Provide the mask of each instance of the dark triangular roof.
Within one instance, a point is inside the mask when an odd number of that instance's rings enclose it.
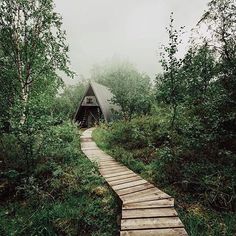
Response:
[[[95,82],[90,82],[86,91],[80,103],[76,113],[75,116],[75,121],[80,109],[81,105],[89,89],[92,88],[93,91],[104,117],[105,121],[107,122],[111,121],[112,117],[112,110],[116,110],[115,111],[119,110],[119,108],[118,106],[113,104],[112,101],[111,101],[114,95],[111,92],[109,88],[105,86]]]

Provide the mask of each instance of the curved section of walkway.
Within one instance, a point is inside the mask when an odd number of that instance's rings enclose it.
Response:
[[[97,147],[96,143],[92,139],[92,134],[93,128],[84,131],[81,137],[81,148],[85,155],[92,161],[97,163],[101,174],[110,186],[116,193],[122,201],[122,215],[120,236],[186,236],[187,234],[181,221],[174,207],[174,199],[170,196],[154,186],[126,167],[116,161],[110,156]]]

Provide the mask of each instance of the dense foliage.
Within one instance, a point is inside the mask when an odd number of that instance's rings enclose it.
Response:
[[[65,89],[62,95],[57,94],[63,84],[62,80],[58,75],[59,70],[70,76],[74,75],[69,68],[65,35],[61,28],[62,22],[61,16],[54,11],[54,5],[52,0],[37,0],[33,1],[17,0],[2,0],[0,4],[0,110],[0,235],[115,235],[117,229],[116,218],[118,214],[116,210],[117,202],[106,186],[103,179],[98,175],[97,168],[84,157],[80,150],[79,133],[76,127],[68,121],[84,90],[83,84],[72,89]]]
[[[157,90],[157,100],[160,104],[175,108],[172,116],[171,125],[172,131],[169,135],[169,140],[165,146],[169,149],[173,160],[177,162],[177,167],[181,162],[185,165],[187,160],[192,166],[196,165],[201,172],[194,174],[189,166],[186,170],[183,165],[184,173],[192,172],[192,176],[182,177],[181,180],[185,180],[196,185],[204,185],[198,192],[204,192],[207,199],[215,207],[219,209],[226,209],[235,210],[235,190],[236,186],[235,163],[236,112],[235,107],[235,80],[236,76],[235,72],[236,48],[235,36],[236,30],[236,24],[233,20],[235,9],[234,1],[211,1],[209,4],[209,10],[203,17],[199,23],[199,27],[203,22],[207,22],[209,29],[214,41],[211,39],[204,38],[202,46],[193,42],[191,47],[183,59],[178,59],[174,56],[177,51],[178,41],[178,32],[173,30],[173,19],[171,19],[171,24],[169,32],[169,46],[164,48],[166,55],[162,60],[164,67],[164,71],[163,76],[158,77]],[[178,164],[178,158],[185,156]],[[165,92],[170,90],[170,94]],[[208,170],[203,168],[207,166]]]
[[[21,159],[16,159],[16,153],[22,151],[18,149],[14,153],[14,144],[13,139],[3,143],[8,144],[7,151],[11,156],[11,159],[5,162],[0,174],[1,180],[0,196],[1,200],[0,207],[0,233],[2,236],[13,235],[97,235],[115,235],[117,228],[116,224],[117,210],[117,202],[112,194],[106,186],[103,179],[98,174],[97,167],[93,164],[81,153],[78,132],[76,128],[69,124],[66,124],[54,127],[51,127],[38,138],[45,140],[41,144],[41,150],[34,169],[32,169],[31,174],[22,172],[23,163]]]
[[[205,13],[197,24],[200,33],[203,26],[207,26],[208,34],[196,35],[185,55],[180,59],[178,52],[183,29],[175,29],[173,15],[167,28],[169,39],[159,59],[164,71],[156,77],[154,87],[148,77],[126,62],[93,68],[91,79],[109,87],[114,96],[112,102],[119,106],[122,119],[111,124],[103,126],[95,132],[94,137],[100,146],[126,165],[176,198],[179,212],[189,234],[194,236],[215,235],[231,236],[236,234],[236,147],[236,14],[235,0],[211,0]],[[72,77],[74,73],[69,69],[68,50],[65,39],[65,33],[61,30],[62,19],[54,10],[53,0],[38,0],[34,1],[16,0],[1,0],[0,5],[0,137],[0,235],[116,235],[117,201],[98,175],[97,168],[84,157],[79,148],[79,134],[75,126],[66,121],[72,118],[87,85],[84,80],[75,86],[65,87],[57,72],[61,71]]]
[[[56,90],[61,82],[61,78],[57,75],[56,71],[59,70],[64,72],[71,76],[73,74],[68,67],[69,60],[67,55],[68,47],[65,42],[65,33],[61,28],[62,23],[60,15],[54,12],[53,0],[35,1],[11,0],[13,1],[1,1],[0,10],[0,59],[1,89],[2,101],[1,111],[5,116],[5,122],[11,122],[10,119],[16,115],[14,107],[19,105],[18,113],[16,119],[19,119],[21,124],[24,125],[28,117],[30,99],[45,92],[45,89],[51,90],[50,92],[55,94]],[[45,94],[49,94],[48,90]]]
[[[158,115],[132,119],[132,121],[126,122],[121,121],[113,123],[110,127],[103,126],[95,131],[94,137],[99,146],[125,165],[143,177],[174,197],[177,202],[177,209],[185,225],[190,236],[221,235],[234,235],[236,231],[235,225],[236,221],[234,196],[234,192],[232,185],[235,181],[235,173],[236,169],[233,163],[236,157],[229,153],[223,153],[215,159],[213,156],[208,156],[207,150],[201,148],[197,149],[191,149],[193,140],[186,136],[173,132],[170,128],[170,123],[172,116],[170,109],[163,108],[159,110]]]
[[[236,75],[236,40],[235,1],[231,0],[210,1],[209,8],[198,23],[199,30],[203,25],[207,25],[210,37],[198,35],[192,42],[189,49],[182,59],[178,57],[178,47],[181,42],[182,29],[178,30],[174,28],[173,14],[167,32],[169,36],[169,42],[164,46],[160,61],[163,67],[163,73],[157,76],[154,91],[156,100],[152,107],[152,112],[147,116],[136,118],[126,122],[120,121],[97,131],[94,136],[98,143],[120,161],[152,182],[163,188],[177,199],[179,206],[179,211],[190,235],[234,235],[236,231],[235,225],[236,197],[235,193],[236,187],[236,111],[235,89]]]
[[[54,116],[59,117],[62,119],[74,119],[74,116],[77,109],[88,85],[88,81],[82,81],[75,85],[65,86],[63,87],[63,91],[55,98],[53,106],[53,111]]]
[[[146,115],[150,112],[153,99],[153,95],[151,89],[151,82],[149,77],[143,74],[139,73],[135,67],[128,63],[115,62],[117,63],[105,66],[98,66],[93,69],[91,79],[96,81],[106,86],[110,89],[114,96],[111,102],[112,102],[120,107],[120,112],[122,116],[125,120],[129,120],[134,117],[138,115]]]
[[[20,0],[12,1],[1,1],[0,10],[0,76],[1,88],[0,87],[1,104],[1,110],[0,125],[1,133],[0,138],[2,141],[1,149],[5,159],[9,160],[5,153],[4,142],[6,136],[14,142],[16,147],[21,148],[22,153],[16,152],[19,156],[14,157],[22,160],[22,168],[28,171],[32,169],[40,147],[37,138],[43,132],[50,126],[56,123],[58,117],[52,117],[51,110],[54,102],[54,98],[62,82],[61,78],[57,75],[58,70],[65,72],[69,75],[73,75],[68,66],[69,61],[67,56],[68,48],[65,42],[65,34],[61,29],[62,24],[60,15],[54,12],[53,0],[24,1]]]

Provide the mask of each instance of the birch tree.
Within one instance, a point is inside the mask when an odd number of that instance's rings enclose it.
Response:
[[[37,86],[41,83],[49,84],[50,80],[61,81],[56,72],[61,70],[71,77],[73,75],[68,66],[69,60],[67,55],[68,47],[65,42],[65,33],[62,29],[62,21],[61,16],[54,11],[54,7],[53,0],[2,0],[0,4],[0,64],[1,82],[2,86],[12,84],[14,93],[11,97],[20,100],[21,108],[19,122],[23,125],[27,118],[26,108],[33,91],[37,90]]]

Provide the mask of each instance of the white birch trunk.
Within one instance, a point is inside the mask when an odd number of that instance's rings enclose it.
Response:
[[[23,105],[21,118],[20,120],[20,124],[23,125],[24,125],[24,124],[26,120],[26,107],[28,102],[29,94],[29,89],[28,87],[30,86],[26,85],[24,85],[23,84],[21,93],[22,99],[22,105]]]

